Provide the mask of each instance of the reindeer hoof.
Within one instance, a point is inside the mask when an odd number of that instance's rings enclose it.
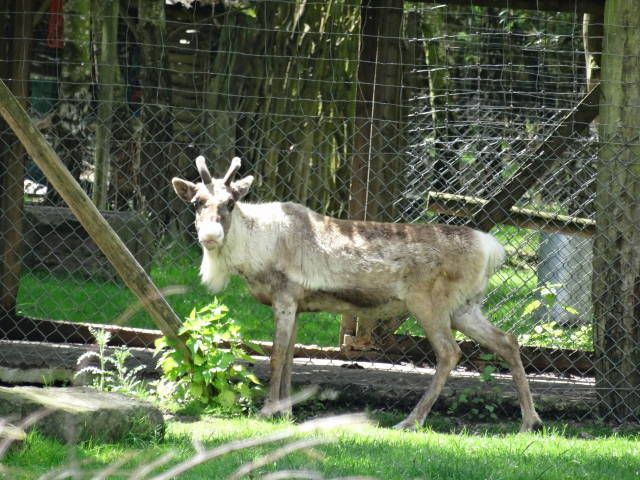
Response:
[[[530,422],[523,423],[520,429],[520,433],[534,432],[538,432],[542,430],[543,428],[543,424],[541,420],[540,419],[536,419]]]

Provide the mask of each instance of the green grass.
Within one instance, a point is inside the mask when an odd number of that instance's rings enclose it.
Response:
[[[256,478],[273,471],[302,469],[319,471],[328,478],[359,475],[387,480],[394,479],[532,479],[636,479],[640,474],[640,437],[636,434],[614,434],[604,429],[553,427],[540,434],[514,434],[517,424],[505,424],[498,427],[476,427],[474,431],[464,430],[451,433],[446,421],[443,428],[436,417],[433,425],[413,434],[375,426],[360,426],[329,432],[304,434],[297,438],[323,437],[328,443],[314,448],[313,452],[297,452],[259,469],[251,478]],[[193,456],[192,438],[202,442],[205,448],[211,448],[230,441],[269,434],[288,426],[285,422],[246,418],[226,419],[210,417],[188,422],[170,421],[165,441],[144,444],[131,440],[116,444],[82,444],[74,451],[66,446],[32,433],[23,446],[10,452],[2,463],[7,469],[5,479],[33,479],[53,469],[68,466],[75,457],[84,471],[96,471],[114,462],[125,461],[122,470],[130,472],[137,466],[147,463],[170,451],[175,452],[177,462]],[[201,465],[178,478],[184,479],[223,479],[243,464],[274,449],[274,445],[241,451]],[[114,474],[107,478],[126,478]]]

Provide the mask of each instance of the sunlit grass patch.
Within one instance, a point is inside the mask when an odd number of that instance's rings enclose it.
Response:
[[[257,469],[256,476],[279,470],[312,470],[320,472],[328,478],[357,475],[386,479],[429,478],[467,480],[493,478],[541,479],[596,478],[633,479],[640,474],[640,439],[637,434],[615,434],[604,427],[553,425],[540,434],[516,434],[517,425],[513,423],[464,428],[454,427],[441,417],[436,416],[417,432],[404,432],[372,425],[351,427],[324,432],[298,434],[295,438],[319,438],[325,442],[311,451],[294,453]],[[170,420],[165,440],[138,444],[131,441],[115,444],[81,444],[75,451],[60,443],[30,434],[24,446],[14,449],[3,461],[3,466],[10,469],[14,478],[35,478],[53,469],[72,465],[75,458],[80,468],[94,472],[121,460],[121,476],[115,475],[108,478],[126,478],[124,474],[165,454],[172,453],[171,465],[189,458],[196,454],[193,439],[205,449],[210,449],[233,441],[267,435],[293,426],[289,421],[242,417],[232,419],[209,417],[186,421]],[[280,442],[273,445],[243,450],[200,465],[179,477],[183,479],[225,478],[238,467],[284,444]]]

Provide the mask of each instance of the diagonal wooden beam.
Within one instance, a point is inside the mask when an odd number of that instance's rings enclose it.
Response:
[[[514,207],[509,210],[508,215],[503,223],[514,226],[542,231],[560,233],[568,235],[576,235],[584,237],[591,237],[595,232],[595,221],[590,219],[529,209]],[[473,213],[489,201],[482,198],[430,191],[428,195],[427,210],[440,213],[459,218],[468,219],[472,217]]]
[[[510,9],[519,10],[517,9],[557,12],[566,12],[580,14],[586,13],[601,14],[604,10],[604,6],[605,0],[576,0],[572,1],[564,0],[415,0],[420,3],[440,5],[445,4],[450,6],[483,7],[489,7]]]
[[[137,261],[63,164],[60,159],[11,92],[0,79],[0,114],[10,126],[31,157],[63,199],[94,241],[114,267],[127,286],[136,296],[164,335],[173,340],[185,358],[190,358],[188,348],[178,334],[181,322],[166,300]]]
[[[596,85],[576,106],[572,111],[568,113],[558,125],[531,153],[527,153],[527,159],[510,178],[506,179],[489,201],[473,214],[470,224],[476,228],[487,231],[497,224],[503,222],[509,218],[511,209],[520,198],[542,177],[555,165],[555,159],[565,151],[571,142],[569,138],[573,133],[586,131],[590,123],[595,119],[599,110],[600,86]]]

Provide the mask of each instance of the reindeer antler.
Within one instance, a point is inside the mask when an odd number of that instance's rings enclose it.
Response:
[[[196,166],[203,182],[206,185],[210,185],[212,182],[212,178],[210,173],[206,165],[206,160],[204,156],[201,155],[196,158]]]
[[[228,170],[223,179],[223,183],[228,186],[233,176],[241,166],[241,160],[239,157],[235,157],[231,160],[231,164]]]

